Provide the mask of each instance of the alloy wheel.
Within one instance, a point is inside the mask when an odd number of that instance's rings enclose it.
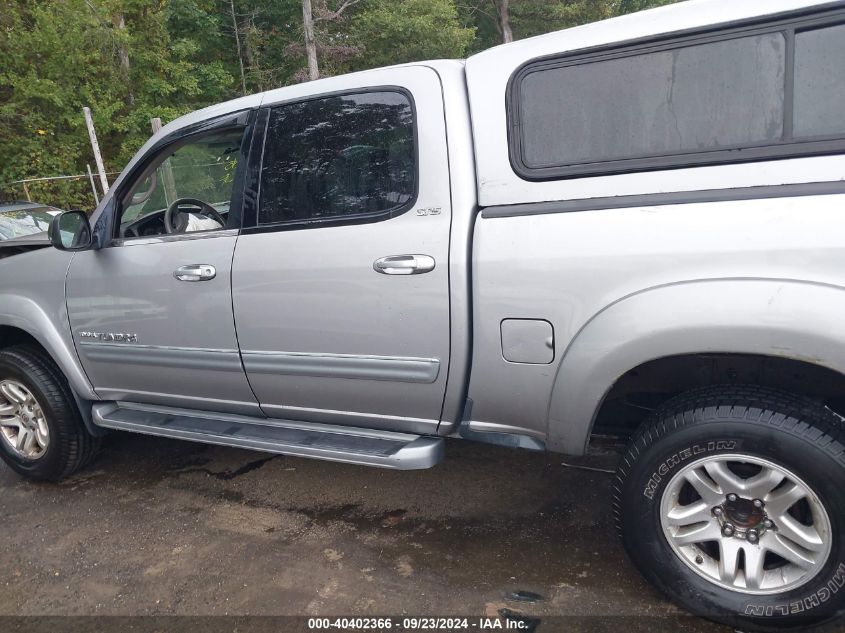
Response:
[[[696,573],[723,588],[750,594],[776,594],[794,589],[806,583],[822,569],[831,551],[831,524],[828,514],[819,498],[808,485],[788,469],[767,460],[747,455],[723,455],[701,458],[684,467],[667,484],[660,507],[663,533],[675,554]]]
[[[49,445],[49,430],[43,410],[30,390],[19,381],[8,379],[0,382],[0,436],[13,452],[27,459],[34,460],[44,455]]]

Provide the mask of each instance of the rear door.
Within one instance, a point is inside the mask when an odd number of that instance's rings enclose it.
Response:
[[[435,432],[441,412],[449,361],[448,245],[451,213],[447,153],[442,94],[437,73],[423,66],[367,72],[367,83],[335,92],[269,105],[257,213],[238,241],[233,264],[233,295],[237,333],[246,374],[264,412],[272,417],[418,432]]]

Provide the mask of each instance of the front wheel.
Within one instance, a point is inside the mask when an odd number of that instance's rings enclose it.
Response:
[[[682,394],[651,415],[632,441],[618,471],[615,504],[621,537],[631,559],[646,577],[678,603],[694,613],[748,629],[785,631],[837,623],[845,611],[845,430],[841,418],[828,409],[809,400],[777,391],[753,387],[711,387]]]
[[[25,345],[0,350],[0,458],[17,473],[32,479],[59,481],[85,466],[95,457],[100,441],[87,432],[67,381],[53,361],[39,350]]]

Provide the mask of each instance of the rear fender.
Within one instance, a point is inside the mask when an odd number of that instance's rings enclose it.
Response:
[[[607,393],[623,374],[645,362],[674,355],[704,353],[745,353],[787,358],[818,364],[845,374],[845,290],[836,286],[788,280],[723,279],[685,282],[652,288],[625,297],[609,305],[590,319],[571,342],[560,363],[551,395],[547,425],[547,445],[550,450],[579,455],[585,451],[597,413]]]

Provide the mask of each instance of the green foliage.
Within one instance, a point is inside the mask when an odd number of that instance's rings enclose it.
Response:
[[[166,121],[195,108],[229,97],[233,80],[221,63],[198,61],[194,56],[198,46],[191,40],[171,38],[167,25],[167,3],[135,0],[100,2],[80,0],[6,0],[0,19],[0,57],[5,61],[0,70],[0,179],[0,184],[29,177],[84,173],[86,163],[94,164],[81,107],[90,106],[108,171],[118,171],[150,135],[150,117],[158,116]],[[86,180],[48,190],[49,202],[67,207],[91,208],[93,200]],[[121,67],[118,54],[122,48],[129,53],[129,72],[127,77]],[[114,20],[120,14],[124,15],[125,29],[116,27]],[[35,197],[46,185],[32,185],[31,191]],[[8,196],[23,197],[22,188],[14,188]]]
[[[673,3],[680,0],[510,0],[509,18],[515,39],[521,39],[649,8]],[[476,36],[470,47],[470,52],[476,52],[501,43],[502,37],[498,23],[497,7],[501,0],[458,0],[457,5],[461,23],[476,27]]]
[[[614,16],[615,2],[605,2],[594,0],[571,0],[566,2],[530,2],[514,3],[511,12],[511,19],[514,25],[514,37],[519,39],[608,18]]]
[[[86,164],[94,164],[81,107],[90,106],[108,172],[118,172],[150,135],[150,117],[160,117],[165,123],[188,111],[237,96],[302,81],[305,67],[301,0],[0,0],[0,197],[24,198],[23,187],[7,183],[25,178],[84,173]],[[344,4],[344,0],[312,0],[321,74],[327,75],[430,58],[459,58],[501,42],[497,16],[497,0],[360,0]],[[673,1],[669,0],[510,0],[510,20],[516,39]],[[87,180],[30,184],[32,198],[63,207],[92,208],[93,201]]]
[[[361,45],[362,53],[352,66],[356,68],[367,68],[414,61],[423,59],[462,58],[474,37],[474,28],[461,25],[457,18],[457,11],[452,0],[406,0],[400,3],[389,0],[370,0],[357,12],[351,24],[352,38]]]
[[[617,14],[625,14],[659,6],[671,4],[679,0],[619,0]]]
[[[69,2],[50,6],[22,1],[8,4],[1,14],[0,55],[4,61],[0,69],[0,152],[0,179],[6,181],[31,176],[78,173],[78,163],[86,138],[81,112],[83,103],[95,108],[100,116],[109,117],[115,114],[114,104],[120,102],[119,87],[111,79],[110,69],[100,65],[103,50],[108,50],[109,42],[89,11],[79,17]]]

